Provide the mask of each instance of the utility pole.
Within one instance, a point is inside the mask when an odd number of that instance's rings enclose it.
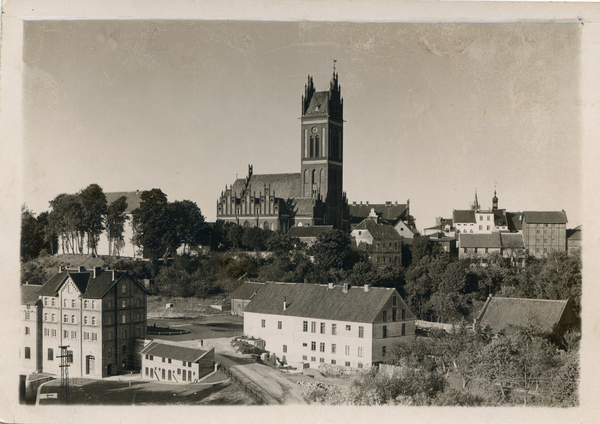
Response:
[[[61,366],[60,364],[61,372],[61,403],[66,405],[69,401],[69,375],[68,371],[70,360],[70,356],[67,350],[68,345],[58,346],[61,350],[61,355],[59,356],[61,359]]]

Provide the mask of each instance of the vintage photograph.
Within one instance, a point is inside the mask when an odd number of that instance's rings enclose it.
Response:
[[[577,19],[542,21],[454,22],[434,21],[304,21],[191,19],[37,18],[22,21],[21,166],[18,339],[14,345],[20,407],[72,406],[378,406],[545,407],[562,411],[580,407],[584,196],[582,90],[582,23]]]

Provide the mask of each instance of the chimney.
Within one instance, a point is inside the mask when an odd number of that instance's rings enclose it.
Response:
[[[64,271],[64,267],[63,265],[59,265],[58,267],[58,271],[59,273]]]
[[[376,222],[377,222],[378,218],[378,216],[376,212],[375,213],[375,208],[371,208],[371,210],[368,216],[368,218]]]
[[[364,291],[367,292],[370,290],[370,284],[364,284]]]
[[[349,289],[349,283],[343,283],[343,287],[342,292],[344,293],[348,293]]]
[[[111,281],[115,281],[116,270],[115,272],[115,270],[111,270],[112,274],[112,276]]]
[[[333,282],[329,282],[328,285],[328,289],[333,289],[335,285]]]
[[[85,272],[86,270],[85,266],[79,266],[78,268],[78,272]]]
[[[284,312],[287,308],[288,304],[287,303],[287,299],[285,295],[284,297],[283,308]]]
[[[101,271],[102,269],[102,267],[97,266],[93,268],[93,278],[97,278],[97,277]]]

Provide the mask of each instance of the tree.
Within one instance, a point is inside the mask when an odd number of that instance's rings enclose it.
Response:
[[[334,230],[330,232],[320,234],[310,250],[310,254],[314,256],[315,263],[318,268],[327,271],[331,269],[347,269],[353,266],[352,259],[352,254],[350,246],[351,242],[349,235],[342,231],[338,230]]]
[[[91,184],[81,191],[79,197],[82,208],[82,225],[87,237],[88,254],[91,248],[92,255],[98,256],[97,249],[98,241],[101,234],[104,229],[104,219],[107,212],[107,201],[102,189],[98,184]]]
[[[105,221],[106,221],[106,225],[108,244],[108,254],[111,256],[120,256],[120,252],[124,245],[124,226],[129,217],[124,213],[128,206],[127,201],[125,196],[122,196],[117,199],[108,206]]]
[[[177,221],[176,230],[184,247],[183,250],[185,254],[187,247],[187,254],[191,253],[191,247],[196,246],[200,243],[201,237],[206,226],[204,217],[201,212],[196,203],[189,200],[185,200],[181,201],[175,201],[169,206],[172,210],[173,218]]]
[[[80,194],[67,194],[63,193],[56,196],[50,203],[51,211],[48,217],[48,221],[51,233],[57,235],[60,239],[63,252],[75,254],[77,253],[82,254],[83,250],[85,237],[84,214],[80,199]]]
[[[37,257],[41,249],[41,245],[43,245],[43,238],[40,234],[37,221],[33,213],[27,209],[26,205],[23,205],[21,211],[21,261],[28,261]]]

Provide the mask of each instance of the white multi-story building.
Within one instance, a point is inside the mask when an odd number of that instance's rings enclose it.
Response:
[[[252,299],[244,311],[244,334],[265,340],[265,349],[275,354],[282,362],[301,367],[317,367],[322,364],[332,364],[344,367],[365,368],[384,361],[394,346],[415,335],[415,317],[395,289],[365,286],[351,288],[347,285],[326,285],[295,283],[267,283]]]
[[[143,377],[160,381],[166,381],[180,383],[191,383],[197,381],[210,373],[214,370],[214,348],[202,349],[156,342],[151,342],[140,352],[142,364]]]
[[[146,334],[146,323],[147,307],[146,300],[147,290],[125,271],[103,270],[99,267],[89,270],[82,267],[75,270],[66,270],[62,269],[36,291],[40,301],[40,313],[37,353],[38,371],[60,375],[61,353],[67,357],[70,377],[106,377],[126,370],[139,369],[139,357],[135,352],[135,340],[144,338]],[[62,346],[68,346],[63,351]]]

